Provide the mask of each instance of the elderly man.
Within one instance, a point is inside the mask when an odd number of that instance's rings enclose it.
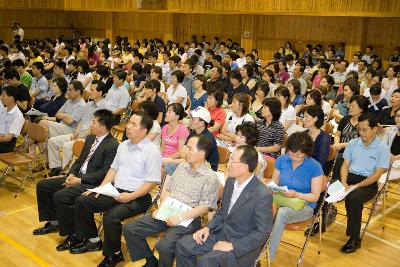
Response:
[[[347,189],[352,187],[353,191],[346,196],[345,203],[347,214],[347,226],[346,235],[350,236],[349,240],[341,249],[341,253],[351,253],[357,250],[361,246],[361,241],[359,237],[360,233],[363,205],[366,202],[372,199],[377,194],[377,182],[381,176],[389,166],[390,162],[390,152],[388,147],[377,137],[378,125],[375,114],[367,113],[361,115],[358,119],[358,124],[357,126],[360,137],[350,141],[346,148],[343,156],[344,161],[340,171],[340,175],[341,181]]]
[[[209,209],[216,209],[217,205],[217,195],[219,183],[216,175],[212,170],[206,159],[210,152],[211,142],[208,138],[202,135],[196,135],[188,140],[186,147],[185,158],[186,162],[180,164],[172,176],[167,181],[161,196],[161,202],[160,206],[162,206],[166,198],[170,197],[194,208],[190,210],[170,217],[163,221],[156,219],[157,209],[151,216],[150,214],[140,218],[124,226],[123,230],[132,261],[146,258],[146,266],[168,266],[172,267],[174,262],[176,242],[185,235],[191,234],[200,228],[200,216],[207,213]],[[147,237],[161,232],[165,232],[165,236],[157,244],[157,248],[160,256],[158,265],[157,261],[146,242]],[[184,220],[194,219],[187,227],[180,225]]]
[[[222,206],[206,227],[198,231],[192,235],[187,236],[178,241],[176,248],[176,257],[177,267],[198,266],[252,266],[261,248],[267,239],[272,229],[272,195],[258,178],[254,175],[254,171],[258,163],[258,156],[257,152],[253,147],[245,145],[237,148],[232,154],[228,164],[228,169],[229,177],[226,182],[224,192],[222,198]]]
[[[130,118],[126,131],[129,139],[121,143],[118,148],[116,157],[102,183],[101,186],[112,182],[120,194],[116,197],[112,197],[86,192],[75,200],[75,222],[77,238],[86,240],[80,245],[69,250],[73,254],[78,254],[102,249],[102,243],[98,236],[97,230],[93,215],[94,213],[105,212],[103,217],[104,233],[104,243],[103,254],[105,257],[98,266],[102,267],[109,266],[114,266],[118,263],[124,260],[121,250],[122,221],[126,219],[145,212],[150,206],[152,201],[150,192],[161,179],[161,170],[162,164],[160,151],[156,145],[146,137],[153,125],[153,119],[148,115],[144,113],[136,113]]]

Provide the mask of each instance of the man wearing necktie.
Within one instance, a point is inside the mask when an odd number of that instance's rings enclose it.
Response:
[[[77,254],[103,249],[104,260],[97,266],[114,266],[118,263],[124,260],[121,250],[122,221],[134,216],[145,212],[150,207],[152,199],[150,193],[157,183],[161,182],[161,170],[162,164],[161,153],[158,147],[146,137],[153,125],[153,119],[148,115],[142,112],[139,112],[132,115],[127,125],[126,132],[129,139],[122,142],[119,146],[114,160],[110,168],[100,186],[104,185],[108,183],[113,183],[115,188],[119,191],[120,195],[116,197],[111,197],[92,193],[88,191],[76,199],[74,212],[77,238],[83,240],[82,244],[70,249],[70,253]],[[104,246],[98,235],[96,225],[94,219],[94,213],[104,212],[103,220],[104,232]]]
[[[258,155],[256,150],[252,146],[245,145],[237,148],[232,154],[228,163],[228,173],[229,177],[226,182],[222,199],[222,205],[208,225],[202,229],[191,235],[186,236],[178,241],[176,248],[176,267],[199,266],[219,266],[224,267],[247,266],[252,266],[262,247],[272,230],[272,195],[265,186],[253,173],[258,163]]]
[[[110,133],[114,120],[112,113],[107,110],[99,110],[94,113],[94,117],[90,135],[86,137],[84,146],[79,158],[72,166],[68,176],[46,179],[42,180],[38,182],[36,191],[37,195],[39,216],[39,221],[47,221],[44,227],[33,230],[33,235],[42,235],[59,230],[60,236],[68,236],[66,240],[56,247],[58,251],[66,250],[77,244],[78,241],[75,235],[74,214],[74,205],[75,199],[88,189],[96,187],[100,184],[107,172],[117,152],[118,142],[114,139]]]

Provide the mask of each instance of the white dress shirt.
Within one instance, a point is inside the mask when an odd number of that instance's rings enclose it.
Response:
[[[234,188],[232,194],[231,201],[229,207],[228,214],[229,214],[232,208],[240,196],[242,192],[251,180],[253,179],[254,175],[253,173],[252,176],[250,178],[240,185],[239,184],[237,180],[236,180],[234,184]]]

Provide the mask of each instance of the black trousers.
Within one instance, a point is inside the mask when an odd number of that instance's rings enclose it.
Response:
[[[153,219],[151,214],[148,214],[128,224],[123,226],[123,232],[129,251],[130,256],[132,261],[136,261],[140,259],[152,257],[153,254],[147,243],[146,238],[164,231],[164,237],[157,243],[156,247],[159,253],[159,267],[172,267],[175,259],[175,249],[177,241],[186,235],[190,235],[199,229],[200,229],[201,223],[199,218],[195,219],[188,227],[180,226],[170,227],[163,221]]]
[[[358,238],[360,234],[362,216],[363,204],[368,201],[374,198],[377,193],[377,183],[374,183],[368,186],[356,189],[346,196],[345,203],[346,210],[347,214],[347,226],[346,235],[353,237]],[[367,178],[366,177],[349,173],[348,175],[347,182],[349,185],[353,185]]]
[[[96,225],[94,219],[94,213],[105,212],[103,217],[104,237],[103,256],[109,256],[121,250],[121,242],[122,226],[121,222],[131,217],[145,212],[150,207],[152,199],[149,193],[141,197],[127,203],[123,203],[117,202],[114,198],[102,195],[101,194],[97,199],[93,193],[88,196],[79,196],[75,202],[75,224],[77,237],[86,239],[98,237]]]
[[[4,153],[11,152],[13,151],[16,145],[16,139],[15,137],[10,140],[11,141],[5,142],[0,142],[0,153]]]
[[[179,240],[176,246],[176,267],[187,267],[191,266],[206,267],[236,267],[240,266],[240,265],[233,251],[227,252],[213,250],[213,246],[219,241],[224,239],[222,233],[216,234],[211,234],[211,232],[206,241],[203,245],[198,245],[191,235],[188,235]]]
[[[90,185],[78,185],[66,188],[62,183],[65,183],[66,177],[59,178],[45,179],[38,182],[36,188],[37,201],[38,205],[39,221],[53,221],[58,220],[59,224],[59,234],[62,236],[69,235],[75,233],[74,206],[75,199],[89,188],[94,188]]]

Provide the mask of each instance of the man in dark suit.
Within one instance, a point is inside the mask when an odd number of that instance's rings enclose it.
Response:
[[[62,237],[68,235],[67,239],[56,247],[58,251],[66,250],[81,243],[75,236],[74,213],[74,205],[75,199],[88,189],[97,187],[102,181],[115,157],[119,143],[114,139],[110,133],[111,127],[113,126],[114,118],[111,112],[107,110],[99,110],[94,113],[94,117],[91,129],[92,134],[86,137],[84,146],[79,158],[72,166],[68,176],[41,180],[37,185],[37,196],[39,216],[39,221],[47,221],[44,226],[33,231],[33,235],[42,235],[59,230],[59,233]]]
[[[258,154],[254,148],[248,145],[239,147],[232,154],[228,164],[229,179],[226,182],[224,192],[222,198],[222,206],[206,227],[191,235],[185,237],[178,241],[176,248],[176,259],[177,267],[196,266],[227,266],[231,267],[238,266],[252,266],[262,247],[272,230],[272,195],[257,177],[253,174],[258,162]]]

